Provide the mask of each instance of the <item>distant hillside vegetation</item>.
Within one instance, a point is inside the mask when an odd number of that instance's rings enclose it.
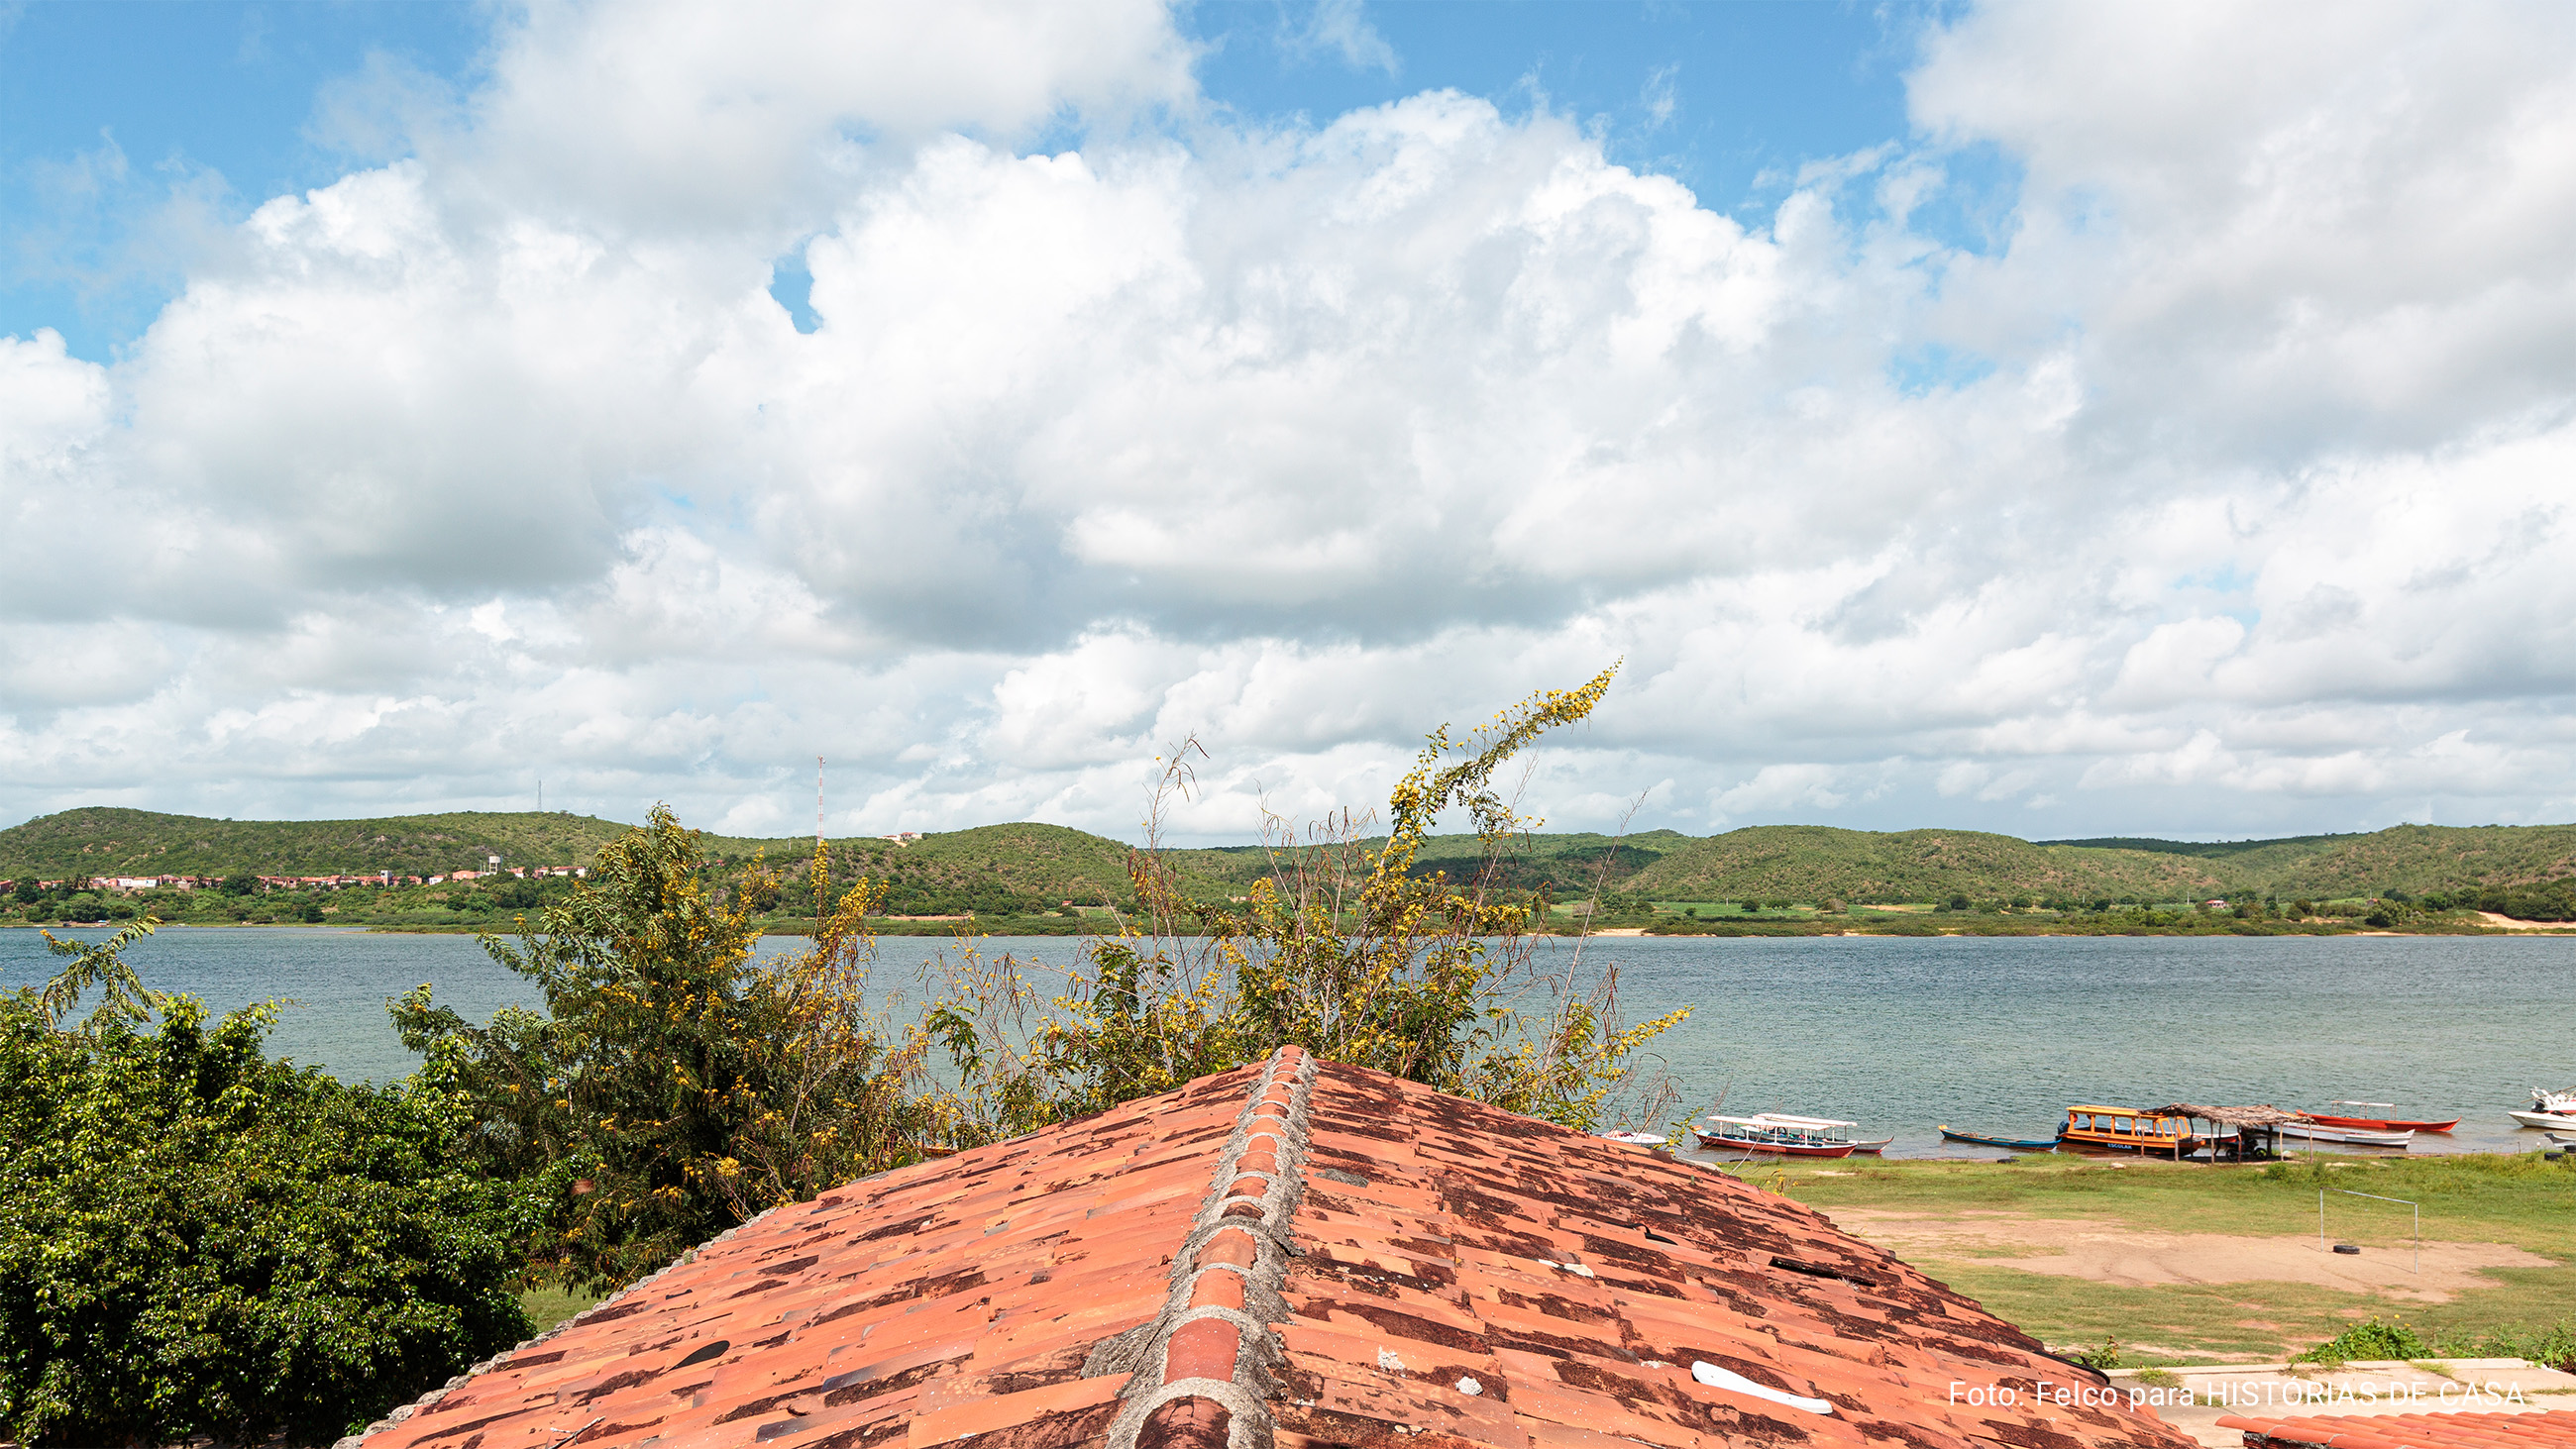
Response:
[[[886,909],[890,914],[945,913],[970,910],[982,914],[1054,909],[1068,900],[1077,906],[1124,904],[1132,895],[1126,870],[1127,844],[1071,828],[1039,823],[1014,823],[927,834],[907,845],[867,837],[830,841],[835,871],[845,881],[860,874],[891,883]],[[808,837],[765,840],[718,838],[710,846],[723,859],[739,865],[760,850],[769,862],[798,876],[812,857],[813,840]]]
[[[2467,887],[2512,888],[2554,883],[2576,878],[2576,825],[2452,827],[2406,825],[2369,834],[2320,837],[2273,843],[2229,858],[2225,865],[2276,896],[2319,898],[2402,891],[2414,894]]]
[[[569,814],[461,812],[377,819],[295,822],[219,820],[108,807],[88,807],[59,812],[0,831],[0,877],[60,878],[70,876],[378,873],[419,874],[482,868],[493,853],[514,865],[586,865],[602,845],[630,827],[614,822]]]
[[[1665,854],[1625,887],[1656,899],[1720,901],[1767,899],[1796,901],[1933,902],[1960,893],[1978,901],[2022,895],[2035,898],[2180,900],[2220,889],[2225,883],[2206,862],[2170,854],[2064,846],[2043,846],[2000,834],[1926,829],[1884,834],[1816,826],[1758,826],[1699,840]]]
[[[2208,844],[2125,837],[2037,843],[1985,832],[1928,829],[1883,833],[1814,826],[1758,826],[1700,839],[1661,829],[1619,839],[1592,833],[1534,834],[1503,868],[1503,887],[1573,901],[1601,886],[1626,895],[1666,901],[1937,902],[1959,894],[1981,903],[2010,899],[2179,901],[2216,895],[2330,899],[2381,894],[2576,886],[2576,825],[2528,827],[2398,827],[2378,832]],[[494,853],[514,865],[584,865],[627,825],[570,814],[461,812],[367,820],[296,822],[226,821],[112,808],[81,808],[0,830],[0,878],[138,875],[428,874],[481,866]],[[890,880],[892,914],[1024,911],[1127,903],[1127,844],[1068,827],[1021,822],[930,834],[907,846],[867,837],[831,841],[838,871]],[[1273,862],[1260,846],[1176,849],[1169,856],[1190,894],[1211,901],[1246,895]],[[759,852],[796,882],[811,856],[811,838],[709,838],[710,852],[737,865]],[[1479,842],[1469,834],[1428,839],[1416,869],[1463,877],[1475,868]]]
[[[2108,837],[2041,841],[2033,843],[2043,846],[2066,846],[2186,855],[2215,859],[2247,853],[2272,847],[2358,839],[2359,834],[2320,835],[2234,841],[2193,842],[2144,837]]]
[[[1594,833],[1533,834],[1520,839],[1497,867],[1498,887],[1507,891],[1545,890],[1559,900],[1585,896],[1597,883],[1618,887],[1670,852],[1695,844],[1693,838],[1667,828],[1620,837]],[[1273,855],[1261,846],[1177,850],[1171,854],[1186,878],[1225,884],[1236,895],[1273,868]],[[1471,833],[1428,836],[1415,862],[1415,874],[1444,873],[1454,880],[1471,879],[1482,861],[1482,841]],[[1385,837],[1371,837],[1357,842],[1365,851],[1383,848]]]

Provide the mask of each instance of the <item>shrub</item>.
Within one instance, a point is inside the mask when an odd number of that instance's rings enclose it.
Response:
[[[2576,1371],[2576,1319],[2565,1319],[2534,1336],[2522,1345],[2518,1355],[2532,1362],[2564,1371]]]
[[[519,1184],[528,1205],[522,1247],[538,1275],[585,1287],[622,1284],[780,1201],[808,1198],[859,1176],[916,1159],[923,1109],[912,1088],[919,1051],[889,1050],[863,995],[872,940],[862,922],[882,893],[866,882],[834,897],[823,855],[814,862],[817,897],[831,902],[810,949],[771,964],[754,961],[759,915],[775,883],[757,867],[728,897],[711,882],[701,837],[656,805],[649,822],[602,849],[589,877],[541,915],[542,930],[513,947],[487,935],[486,951],[540,988],[546,1010],[506,1008],[477,1028],[418,989],[392,1005],[404,1043],[427,1057],[420,1079],[459,1103],[472,1124],[465,1148],[478,1170]]]
[[[2375,1317],[2349,1328],[2336,1337],[2297,1356],[2292,1362],[2336,1364],[2357,1361],[2382,1361],[2424,1359],[2432,1355],[2434,1349],[2401,1320]]]
[[[436,1097],[404,1087],[345,1086],[321,1072],[266,1059],[262,1046],[273,1008],[250,1008],[209,1027],[200,1003],[145,993],[112,956],[140,927],[77,960],[67,979],[108,986],[109,1001],[77,1032],[55,1022],[78,988],[0,996],[0,1201],[0,1435],[31,1442],[163,1443],[198,1435],[245,1442],[283,1431],[293,1442],[328,1442],[528,1333],[514,1290],[500,1191],[452,1159],[456,1122]],[[158,1024],[134,1019],[144,1005],[160,1011]]]
[[[2072,1350],[2064,1355],[2068,1362],[2099,1371],[2108,1371],[2120,1367],[2120,1345],[2115,1338],[2107,1337],[2097,1348]]]

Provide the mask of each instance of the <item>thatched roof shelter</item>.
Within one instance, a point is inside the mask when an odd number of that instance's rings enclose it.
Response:
[[[2244,1129],[2308,1121],[2308,1114],[2280,1109],[2269,1105],[2243,1106],[2214,1106],[2176,1103],[2153,1109],[2155,1115],[2199,1118],[2222,1126]]]

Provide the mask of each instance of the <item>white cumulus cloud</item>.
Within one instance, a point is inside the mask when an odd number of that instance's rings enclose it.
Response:
[[[2552,8],[1993,6],[1926,34],[1905,137],[1816,164],[1762,214],[1715,210],[1670,179],[1617,167],[1573,120],[1444,90],[1276,130],[1240,125],[1199,102],[1188,47],[1155,5],[531,8],[501,19],[482,88],[456,96],[383,68],[334,87],[322,116],[394,150],[326,187],[269,200],[201,257],[180,295],[111,363],[72,358],[50,332],[0,342],[0,814],[104,801],[252,816],[547,801],[629,818],[655,797],[729,830],[793,832],[810,818],[813,757],[831,759],[834,829],[935,828],[1031,817],[1133,835],[1155,755],[1193,733],[1209,748],[1184,834],[1242,839],[1266,804],[1295,818],[1380,799],[1424,730],[1627,661],[1601,713],[1543,760],[1526,803],[1568,829],[1635,821],[1701,831],[1776,819],[2063,834],[2312,832],[2416,818],[2538,820],[2576,810],[2569,741],[2576,288],[2576,26]],[[1962,241],[1933,218],[1957,171],[2000,165],[2019,179],[1992,240]],[[1317,36],[1358,66],[1394,63],[1358,12],[1321,9]],[[768,292],[783,256],[811,274],[809,331]]]

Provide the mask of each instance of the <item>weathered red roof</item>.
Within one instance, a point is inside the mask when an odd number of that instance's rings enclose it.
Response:
[[[1529,1446],[1794,1444],[2186,1449],[2190,1442],[1977,1306],[1795,1203],[1711,1172],[1286,1048],[1267,1062],[1020,1139],[885,1174],[768,1214],[371,1431],[366,1449],[686,1445],[866,1446],[1221,1445]]]
[[[2329,1446],[2333,1449],[2576,1449],[2576,1410],[2531,1413],[2471,1412],[2365,1416],[2317,1416],[2233,1415],[2220,1418],[2217,1426],[2243,1431],[2249,1449],[2305,1449],[2309,1446]]]

